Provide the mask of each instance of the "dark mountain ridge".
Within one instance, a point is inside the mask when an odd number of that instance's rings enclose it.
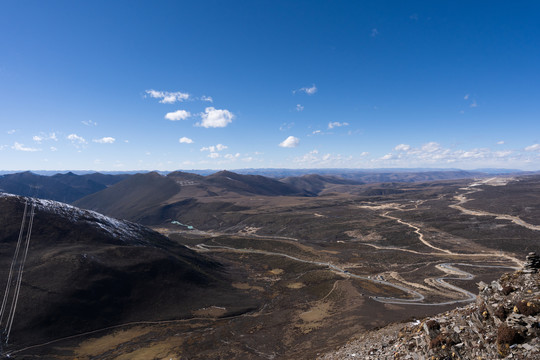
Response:
[[[11,337],[15,345],[30,344],[132,321],[163,320],[192,317],[192,311],[208,306],[219,305],[236,312],[245,310],[244,304],[249,303],[249,298],[239,302],[236,289],[232,288],[223,266],[141,225],[111,218],[92,211],[82,210],[66,204],[48,200],[33,199],[0,193],[0,288],[4,289],[20,228],[26,200],[36,205],[28,257],[24,270],[21,291]]]

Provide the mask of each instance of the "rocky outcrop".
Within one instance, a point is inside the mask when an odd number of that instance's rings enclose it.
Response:
[[[479,283],[479,294],[475,303],[419,321],[407,324],[394,324],[385,328],[367,333],[333,353],[326,354],[322,359],[415,359],[485,359],[509,358],[516,359],[540,359],[540,275],[537,270],[540,266],[540,259],[535,253],[527,255],[527,261],[523,270],[503,275],[500,279],[489,284]]]

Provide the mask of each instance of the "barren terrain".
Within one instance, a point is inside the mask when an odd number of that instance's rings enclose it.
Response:
[[[163,199],[163,206],[184,202],[191,210],[177,213],[177,218],[156,218],[153,228],[173,240],[222,264],[230,276],[231,286],[261,304],[257,309],[239,314],[232,314],[217,303],[194,311],[191,317],[166,321],[127,323],[85,334],[12,349],[12,354],[22,359],[47,354],[52,358],[175,358],[310,358],[342,344],[364,330],[445,311],[473,300],[477,281],[490,281],[520,266],[529,251],[539,251],[539,228],[529,216],[539,211],[540,177],[498,179],[460,180],[406,184],[355,185],[347,184],[327,184],[317,197],[293,196],[239,195],[228,191],[216,196],[191,197],[190,189],[195,183],[183,183],[182,190],[169,200]],[[506,206],[492,204],[493,193],[500,194],[508,187],[514,196],[506,198]]]

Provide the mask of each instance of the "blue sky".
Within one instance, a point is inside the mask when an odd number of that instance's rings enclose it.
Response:
[[[0,170],[143,170],[273,168],[359,168],[422,167],[470,169],[492,167],[540,170],[540,2],[534,1],[242,1],[5,1],[0,3]]]

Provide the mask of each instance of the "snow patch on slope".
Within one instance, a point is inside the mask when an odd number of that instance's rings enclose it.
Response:
[[[148,229],[141,225],[123,220],[114,219],[94,211],[81,209],[68,204],[63,203],[51,200],[24,197],[6,193],[0,193],[0,198],[5,197],[17,198],[24,202],[28,198],[36,205],[36,212],[40,211],[44,211],[58,215],[74,223],[79,222],[84,222],[101,229],[123,242],[136,243],[143,245],[150,245],[145,239],[144,233],[148,233]]]

